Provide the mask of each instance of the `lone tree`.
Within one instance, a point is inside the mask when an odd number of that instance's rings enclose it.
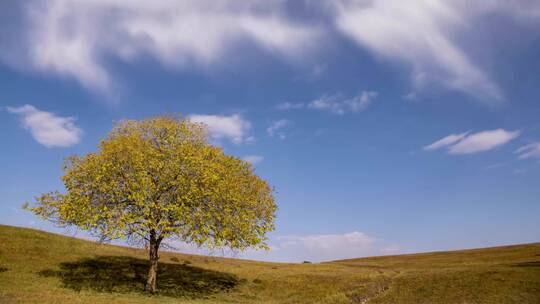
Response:
[[[167,117],[158,117],[139,121],[130,120],[117,123],[106,139],[101,141],[97,152],[81,156],[72,156],[66,159],[62,180],[65,185],[66,193],[55,191],[38,196],[33,206],[25,206],[32,212],[61,226],[76,226],[106,241],[121,238],[145,242],[149,249],[149,270],[145,290],[151,293],[157,292],[158,251],[163,239],[172,238],[201,246],[241,250],[250,247],[267,248],[265,234],[273,229],[276,206],[273,197],[273,190],[265,181],[254,174],[252,166],[247,162],[224,154],[223,150],[208,143],[205,126],[179,118]]]

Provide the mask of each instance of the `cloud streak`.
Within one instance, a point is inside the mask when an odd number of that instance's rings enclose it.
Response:
[[[503,99],[501,90],[478,66],[474,65],[465,52],[451,36],[463,29],[474,16],[465,15],[457,6],[444,1],[431,1],[423,0],[411,2],[399,2],[387,0],[375,0],[373,1],[339,1],[337,7],[336,27],[345,35],[377,55],[395,62],[404,63],[412,67],[414,84],[419,88],[431,82],[478,97],[492,101],[499,101]]]
[[[427,146],[423,147],[423,149],[427,151],[431,151],[439,149],[456,143],[466,137],[469,132],[464,132],[466,133],[456,134],[452,134],[445,137]]]
[[[379,93],[372,91],[362,91],[360,94],[351,98],[346,98],[344,99],[339,96],[323,96],[318,99],[311,101],[307,106],[308,108],[317,110],[326,111],[334,114],[343,115],[347,113],[354,113],[362,111],[368,108],[377,97]]]
[[[276,107],[276,109],[281,110],[285,110],[283,111],[290,110],[301,109],[305,107],[305,103],[300,102],[298,103],[286,102],[284,103],[278,104]]]
[[[8,107],[6,108],[8,112],[19,116],[22,123],[23,127],[29,131],[34,139],[39,143],[47,147],[69,147],[79,143],[82,135],[82,130],[75,125],[75,118],[71,117],[62,117],[50,112],[42,111],[29,104],[19,107]]]
[[[361,232],[357,231],[352,232],[319,234],[270,236],[269,243],[270,250],[265,250],[247,249],[246,251],[240,252],[227,249],[223,250],[211,250],[205,247],[198,247],[193,244],[188,244],[178,241],[170,241],[166,243],[175,249],[185,253],[226,256],[266,261],[299,262],[305,261],[318,262],[354,258],[358,258],[368,256],[398,254],[403,252],[401,246],[395,243],[388,243]]]
[[[297,12],[291,9],[290,1],[274,0],[263,1],[251,0],[242,1],[228,0],[169,0],[149,3],[145,1],[101,0],[30,0],[22,6],[23,15],[6,30],[0,31],[1,41],[9,41],[0,52],[0,56],[6,64],[21,66],[23,70],[50,72],[75,79],[86,88],[109,92],[115,87],[115,78],[107,61],[116,60],[129,64],[143,58],[150,57],[168,68],[183,69],[196,67],[207,70],[219,64],[227,62],[228,55],[238,53],[239,47],[251,46],[284,60],[306,61],[306,54],[316,53],[324,42],[335,42],[335,37],[345,37],[379,58],[410,67],[415,91],[433,84],[462,92],[488,103],[499,103],[504,100],[504,93],[488,73],[470,56],[476,41],[468,36],[467,43],[463,42],[465,35],[482,35],[469,31],[470,27],[487,15],[501,15],[520,25],[530,25],[518,27],[521,31],[535,29],[540,19],[540,4],[536,1],[521,0],[515,1],[468,1],[420,0],[411,2],[387,0],[354,0],[310,1]],[[314,66],[311,74],[317,78],[327,69],[326,65],[308,62]],[[309,14],[319,17],[307,20],[300,16]]]
[[[515,153],[518,154],[519,159],[539,158],[540,158],[540,142],[535,142],[521,147],[516,150]]]
[[[275,136],[281,139],[285,139],[286,137],[285,131],[284,133],[283,130],[284,129],[290,125],[291,123],[289,120],[285,119],[281,119],[279,120],[273,121],[269,127],[267,129],[267,134],[271,137],[275,137]]]
[[[291,110],[308,109],[328,112],[333,114],[342,115],[349,113],[356,113],[365,110],[375,101],[378,96],[378,93],[374,91],[363,91],[359,94],[349,98],[344,97],[340,94],[330,95],[324,95],[316,99],[306,103],[300,102],[296,103],[286,102],[275,106],[279,110]]]
[[[339,234],[320,234],[300,236],[282,236],[277,238],[276,247],[281,251],[292,252],[296,255],[302,256],[307,260],[318,262],[322,261],[352,258],[373,254],[375,246],[375,239],[361,232],[354,231],[349,233]]]
[[[21,47],[27,49],[29,66],[40,71],[48,71],[75,78],[85,87],[107,91],[111,89],[113,81],[106,64],[107,57],[113,57],[129,63],[144,56],[151,56],[166,66],[179,68],[189,66],[209,67],[218,62],[240,41],[252,42],[258,47],[277,56],[293,57],[305,51],[318,33],[318,29],[288,19],[284,14],[284,5],[282,1],[239,1],[223,0],[163,1],[155,2],[114,0],[110,1],[92,0],[31,1],[26,6],[24,32],[20,32],[27,44]]]
[[[443,148],[447,148],[448,154],[458,155],[473,154],[481,152],[489,151],[504,145],[521,135],[521,131],[509,131],[502,129],[496,129],[494,130],[488,130],[470,134],[469,132],[458,134],[452,134],[422,148],[427,151],[431,151]]]

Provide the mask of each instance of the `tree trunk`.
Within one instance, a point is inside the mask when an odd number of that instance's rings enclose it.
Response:
[[[149,270],[145,290],[150,293],[155,293],[157,290],[157,277],[158,263],[159,257],[158,252],[161,240],[161,238],[157,238],[154,229],[150,233],[149,256]]]

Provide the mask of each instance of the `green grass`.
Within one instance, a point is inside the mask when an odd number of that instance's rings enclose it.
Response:
[[[100,244],[34,230],[0,225],[0,303],[242,303],[478,303],[540,303],[540,243],[460,251],[354,259],[318,264],[295,264],[273,263],[180,254],[165,252],[161,253],[158,284],[159,295],[149,296],[142,292],[146,273],[146,254],[143,250]]]

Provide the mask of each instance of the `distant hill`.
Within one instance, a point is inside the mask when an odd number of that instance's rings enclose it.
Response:
[[[0,225],[0,303],[252,303],[450,303],[454,304],[471,303],[540,303],[540,243],[470,250],[354,259],[317,264],[297,264],[271,263],[163,252],[160,261],[158,285],[160,292],[158,296],[147,296],[142,292],[146,273],[146,253],[142,250],[96,243],[35,230]]]

